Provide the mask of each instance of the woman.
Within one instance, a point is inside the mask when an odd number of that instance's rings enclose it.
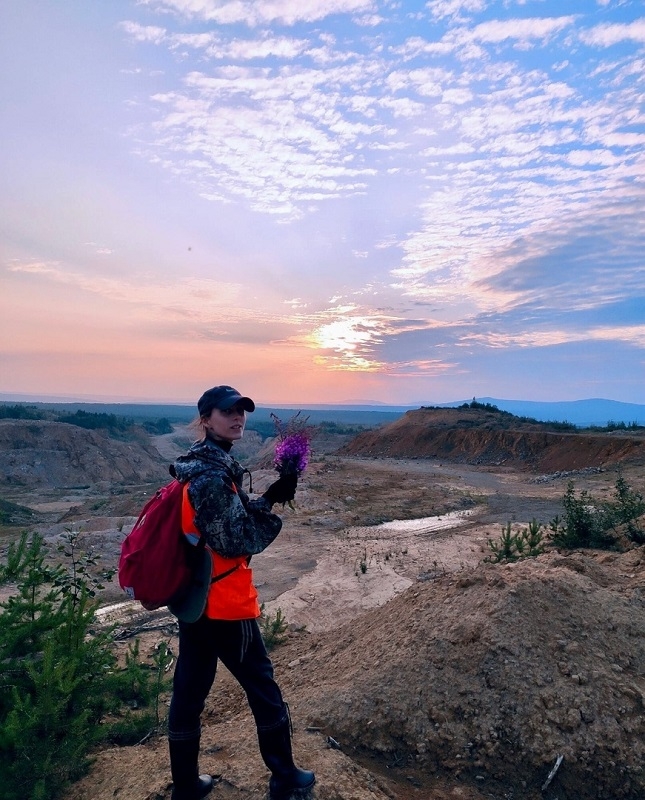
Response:
[[[172,800],[197,800],[210,792],[213,784],[210,775],[199,775],[198,764],[201,713],[215,677],[219,659],[227,667],[245,691],[256,723],[260,752],[272,775],[269,786],[271,798],[284,798],[303,793],[315,784],[315,773],[297,768],[292,758],[290,720],[257,624],[260,609],[249,563],[251,556],[262,551],[277,537],[282,525],[281,518],[270,511],[273,505],[294,499],[297,480],[295,475],[278,478],[260,498],[251,500],[242,488],[243,469],[230,454],[231,445],[243,436],[247,412],[255,411],[255,403],[229,386],[217,386],[204,393],[198,402],[199,422],[204,437],[174,463],[174,476],[184,484],[183,529],[194,545],[204,537],[212,562],[212,579],[196,616],[183,615],[181,605],[171,609],[179,618],[179,653],[175,671],[168,727],[170,759],[173,782]]]

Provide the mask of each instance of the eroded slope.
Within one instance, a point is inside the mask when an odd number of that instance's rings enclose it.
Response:
[[[558,431],[545,424],[524,422],[514,416],[474,409],[421,409],[407,413],[390,425],[359,434],[340,451],[347,455],[373,457],[448,459],[465,463],[497,466],[503,465],[546,472],[581,469],[590,466],[606,466],[629,460],[645,459],[645,437],[636,435]]]

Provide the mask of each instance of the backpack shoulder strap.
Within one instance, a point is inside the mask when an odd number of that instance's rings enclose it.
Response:
[[[202,548],[206,546],[206,542],[205,537],[201,535],[194,525],[194,511],[188,495],[188,489],[189,483],[183,484],[182,511],[182,529],[186,537],[190,544]],[[221,580],[234,572],[241,565],[241,561],[233,567],[221,573],[212,576],[211,583],[212,584]],[[250,561],[250,557],[247,557],[247,565]]]
[[[204,547],[206,543],[204,538],[197,529],[194,524],[194,511],[188,493],[189,482],[185,482],[182,487],[182,503],[181,516],[182,530],[188,541],[192,546]]]

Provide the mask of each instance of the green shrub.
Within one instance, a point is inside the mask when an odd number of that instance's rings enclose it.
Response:
[[[60,588],[62,595],[71,595],[74,599],[84,592],[91,598],[95,598],[97,591],[105,589],[104,582],[111,582],[116,572],[116,568],[100,569],[100,556],[90,551],[83,550],[83,541],[84,535],[81,531],[70,528],[65,528],[61,542],[57,547],[58,553],[64,558],[69,568],[60,570],[52,580],[54,586]]]
[[[621,474],[616,481],[612,500],[602,503],[598,502],[588,492],[583,491],[576,497],[573,482],[570,482],[563,498],[564,518],[556,517],[550,524],[552,541],[555,545],[569,549],[580,548],[589,548],[610,549],[617,546],[617,529],[620,525],[628,539],[637,544],[645,544],[645,532],[638,520],[645,512],[645,500],[642,494],[629,486]]]
[[[78,551],[78,537],[72,533],[62,554],[72,559],[70,565],[48,566],[42,537],[24,534],[8,548],[6,562],[0,565],[0,583],[16,583],[16,591],[0,604],[0,767],[3,800],[52,800],[61,794],[67,784],[81,776],[88,767],[91,748],[110,737],[132,710],[123,708],[124,684],[131,683],[133,670],[119,671],[109,630],[95,631],[95,620],[97,579],[90,577],[86,567],[96,559]],[[148,679],[156,688],[139,686],[139,694],[148,704],[161,687],[155,674],[150,670]]]
[[[484,561],[495,563],[506,561],[515,561],[525,558],[534,557],[544,552],[543,540],[544,536],[542,524],[533,519],[529,524],[528,528],[523,529],[516,533],[512,532],[510,521],[502,530],[502,534],[496,542],[490,539],[488,541],[488,546],[492,553]]]
[[[269,651],[286,641],[286,633],[288,625],[282,614],[282,610],[278,608],[274,616],[265,612],[264,602],[261,606],[261,614],[259,622],[260,627],[266,648]]]
[[[167,714],[161,715],[161,695],[171,688],[171,679],[167,674],[173,662],[173,658],[168,643],[163,641],[156,646],[150,663],[141,661],[139,652],[140,644],[136,639],[128,648],[125,669],[112,673],[109,682],[110,690],[115,700],[111,715],[106,726],[105,740],[113,744],[124,746],[140,743],[154,733],[160,733],[166,728]]]
[[[155,714],[150,710],[145,710],[140,713],[131,712],[110,723],[109,727],[105,734],[104,739],[107,743],[118,746],[130,746],[139,744],[150,736],[151,732],[157,728]]]
[[[527,549],[527,555],[531,557],[536,556],[544,552],[544,532],[542,524],[537,522],[534,517],[528,527],[521,532]]]
[[[611,549],[616,545],[615,537],[606,532],[611,526],[611,519],[606,509],[597,503],[585,489],[576,498],[574,483],[570,481],[563,499],[564,513],[563,519],[556,517],[550,524],[551,531],[550,538],[554,545],[569,549],[586,548]]]
[[[55,797],[69,781],[81,774],[87,765],[87,753],[96,741],[105,706],[101,684],[114,662],[110,654],[106,635],[87,636],[94,617],[94,608],[88,592],[81,586],[72,591],[63,591],[65,570],[46,566],[42,540],[36,536],[30,543],[24,535],[17,545],[9,548],[7,564],[1,571],[6,580],[17,579],[18,592],[0,605],[0,768],[6,800],[44,800]]]
[[[614,502],[606,504],[606,514],[613,527],[624,526],[626,536],[637,545],[645,544],[645,532],[637,519],[645,514],[645,500],[642,494],[632,489],[620,474],[616,481],[614,491]]]
[[[10,501],[0,499],[0,525],[25,524],[31,522],[36,516],[33,510],[27,507],[16,504]]]

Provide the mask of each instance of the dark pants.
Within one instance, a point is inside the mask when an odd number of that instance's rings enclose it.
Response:
[[[179,620],[179,653],[174,675],[173,692],[169,714],[169,740],[186,740],[198,737],[200,732],[200,717],[205,705],[205,701],[214,681],[219,659],[223,663],[244,689],[258,729],[271,728],[284,719],[286,710],[280,690],[274,679],[272,664],[265,647],[258,624],[255,620],[231,621],[213,620],[203,617],[195,623],[185,623]]]

